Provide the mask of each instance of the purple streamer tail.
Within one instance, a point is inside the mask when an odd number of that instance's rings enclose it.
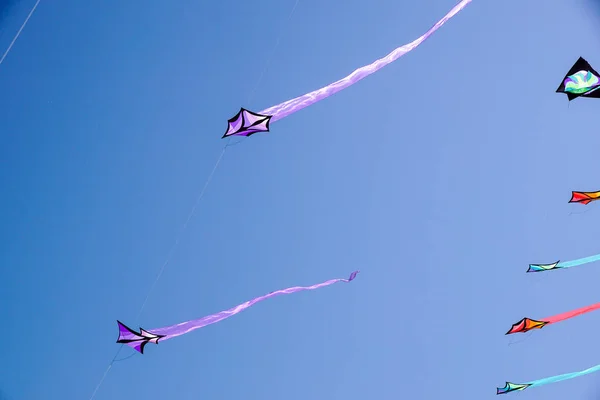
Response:
[[[271,116],[270,122],[274,122],[326,98],[352,85],[383,68],[417,47],[448,21],[469,4],[473,0],[462,0],[422,36],[410,43],[397,48],[383,58],[377,60],[370,64],[357,69],[349,75],[329,85],[298,97],[284,102],[266,109],[258,113],[264,116]]]
[[[243,311],[255,304],[259,302],[275,296],[309,290],[314,290],[340,282],[349,282],[355,279],[359,271],[351,272],[351,274],[348,279],[334,279],[310,286],[306,287],[298,286],[275,291],[251,300],[224,311],[197,319],[166,327],[155,329],[148,331],[141,328],[139,333],[134,331],[118,321],[119,331],[119,336],[117,343],[125,344],[143,354],[144,346],[148,343],[155,343],[186,334],[194,330],[219,322]]]

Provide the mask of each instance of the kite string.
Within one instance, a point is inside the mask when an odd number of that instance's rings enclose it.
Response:
[[[283,37],[284,29],[288,24],[294,14],[297,7],[299,3],[299,0],[296,0],[294,5],[287,18],[283,25],[280,28],[280,33],[277,38],[274,46],[268,57],[264,67],[255,85],[251,91],[247,101],[248,104],[253,98],[255,93],[263,79],[265,74],[269,67],[271,61],[274,56],[282,38]]]
[[[593,209],[589,208],[587,210],[579,212],[575,212],[573,211],[569,213],[569,216],[573,215],[577,215],[586,213],[592,210]]]
[[[247,99],[246,104],[250,104],[260,84],[266,73],[280,43],[283,36],[284,30],[283,28],[287,26],[292,18],[298,5],[300,0],[296,0],[294,5],[291,10],[284,24],[280,28],[280,33],[277,38],[274,46],[268,57],[264,67],[260,74],[258,79],[256,83],[250,93]],[[237,141],[230,145],[232,146],[240,143],[245,139],[241,138]]]
[[[150,296],[165,270],[180,242],[180,238],[185,231],[208,187],[227,149],[230,144],[228,142],[223,148],[219,157],[203,186],[188,216],[179,233],[166,258],[148,291],[146,296],[135,318],[135,324],[137,325],[139,318],[145,307]],[[115,362],[123,361],[137,354],[134,353],[127,357],[116,360],[124,346],[123,343],[118,349],[113,358],[109,364],[91,396],[89,400],[93,400],[97,392],[103,383],[108,373]]]
[[[136,326],[140,316],[153,290],[163,273],[179,243],[180,238],[185,231],[189,223],[193,217],[197,208],[207,189],[215,173],[223,158],[228,147],[235,145],[241,142],[243,138],[238,141],[231,144],[229,139],[223,148],[219,157],[216,162],[192,208],[185,222],[167,256],[166,260],[161,267],[143,302],[141,307],[135,319]],[[249,94],[247,99],[247,103],[250,103],[258,88],[280,43],[283,33],[283,27],[287,26],[293,15],[299,3],[299,0],[295,0],[295,3],[287,18],[286,22],[280,29],[281,31],[260,75],[256,83]]]
[[[7,56],[10,51],[18,38],[25,27],[38,6],[41,0],[37,0],[27,17],[16,34],[6,50],[0,59],[0,66],[4,60]]]
[[[529,340],[532,335],[532,331],[528,331],[521,339],[510,338],[510,340],[508,346],[511,346],[517,344],[522,343],[527,340]]]
[[[243,139],[233,143],[228,139],[228,141],[223,148],[220,155],[204,185],[194,205],[168,254],[167,258],[161,267],[144,300],[140,309],[136,316],[136,324],[152,292],[162,275],[179,243],[179,237],[183,234],[194,214],[207,188],[223,158],[228,147],[239,144]],[[286,21],[280,29],[281,31],[260,75],[256,83],[248,96],[247,103],[251,101],[261,82],[267,70],[271,60],[274,55],[283,35],[283,30],[292,18],[300,0],[296,0],[294,5]],[[115,362],[123,361],[138,353],[134,353],[127,357],[121,359],[117,359],[124,345],[123,343],[118,349],[102,376],[91,396],[89,400],[93,400]],[[40,1],[38,0],[21,29],[17,35],[18,36]],[[3,58],[6,57],[7,51]],[[16,37],[12,42],[16,41]]]
[[[165,261],[162,265],[143,302],[135,318],[135,324],[137,324],[140,316],[144,309],[150,296],[159,280],[164,272],[172,257],[179,244],[180,238],[185,231],[194,214],[206,192],[207,189],[218,167],[222,160],[228,146],[229,146],[229,142],[223,148],[220,155],[212,169],[200,192],[177,237],[169,252]]]
[[[204,185],[194,205],[177,237],[176,241],[169,251],[166,261],[163,264],[155,280],[151,286],[147,295],[135,319],[135,324],[137,324],[140,316],[155,286],[162,275],[179,243],[179,239],[186,229],[207,189],[228,147],[238,144],[244,139],[240,139],[240,140],[231,144],[229,139],[223,148],[220,155]],[[249,104],[253,98],[269,66],[271,61],[275,54],[283,35],[283,27],[287,26],[290,19],[292,18],[299,3],[299,0],[295,0],[295,3],[287,18],[286,22],[280,29],[280,33],[260,75],[256,83],[249,94],[246,103]]]

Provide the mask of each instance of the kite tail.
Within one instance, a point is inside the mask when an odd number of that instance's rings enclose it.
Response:
[[[272,116],[271,122],[274,122],[326,98],[354,84],[395,61],[402,56],[416,48],[449,20],[469,4],[473,0],[462,0],[422,36],[410,43],[397,48],[383,58],[377,60],[370,64],[357,69],[349,75],[329,85],[298,97],[284,102],[261,111],[260,114]]]
[[[563,374],[551,377],[545,378],[530,382],[531,386],[541,386],[562,381],[571,379],[583,376],[595,372],[600,371],[600,364],[582,371],[575,372]]]
[[[598,261],[600,260],[600,254],[596,254],[598,255],[595,255],[579,259],[562,263],[559,263],[558,267],[562,268],[566,268],[578,266],[593,262]]]
[[[248,301],[227,310],[198,319],[166,327],[150,330],[151,333],[161,337],[161,341],[183,335],[192,331],[221,321],[239,313],[257,303],[269,298],[285,294],[290,294],[302,291],[310,290],[314,290],[340,282],[349,282],[355,279],[359,271],[351,272],[349,279],[334,279],[307,287],[302,287],[298,286],[275,291]]]
[[[550,324],[560,322],[569,319],[595,310],[600,309],[600,303],[596,303],[588,306],[583,307],[570,311],[550,317],[543,320]]]

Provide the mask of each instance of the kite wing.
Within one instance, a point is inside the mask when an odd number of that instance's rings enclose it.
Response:
[[[392,63],[404,55],[417,47],[448,21],[469,4],[473,0],[462,0],[422,36],[410,43],[397,48],[383,58],[377,60],[370,64],[357,69],[349,75],[329,85],[298,97],[284,102],[266,109],[257,114],[247,111],[258,118],[272,122],[282,119],[304,108],[314,104],[340,91],[349,87],[386,66]],[[242,109],[236,116],[229,120],[229,126],[223,138],[235,135],[244,136],[248,136],[257,132],[268,132],[268,126],[259,129],[255,126],[250,130],[247,129],[252,126],[239,121],[240,114],[247,110]]]
[[[600,199],[600,191],[590,192],[584,192],[572,191],[572,196],[570,200],[569,199],[569,203],[580,203],[585,205],[591,203],[589,202],[595,201]]]
[[[548,271],[561,268],[558,264],[561,262],[557,260],[557,262],[549,264],[529,264],[529,269],[525,272],[539,272]]]
[[[497,395],[501,394],[505,394],[514,391],[521,391],[526,389],[530,386],[532,385],[528,384],[517,384],[509,382],[506,382],[505,386],[502,388],[497,388]]]
[[[307,287],[301,287],[297,286],[272,292],[266,295],[261,296],[224,311],[198,319],[189,321],[166,327],[154,329],[149,331],[140,328],[139,334],[118,321],[119,329],[119,336],[117,343],[125,344],[143,354],[144,347],[148,342],[158,344],[159,340],[167,340],[188,333],[192,331],[221,321],[239,313],[244,310],[259,302],[269,298],[284,294],[289,294],[309,290],[313,290],[328,286],[338,282],[349,282],[355,279],[359,271],[353,271],[348,279],[333,279]]]
[[[228,122],[228,128],[223,137],[223,138],[234,135],[243,136],[250,136],[258,132],[269,132],[269,127],[271,116],[254,113],[243,108],[241,108],[239,112],[232,118]]]
[[[558,261],[554,263],[550,264],[530,264],[527,272],[540,272],[553,270],[558,269],[562,269],[574,267],[598,261],[600,261],[600,254],[590,256],[574,260],[563,262]]]
[[[137,333],[119,321],[117,321],[119,329],[119,335],[117,343],[125,344],[143,354],[144,347],[149,342],[157,344],[160,339],[164,337],[164,335],[157,335],[140,328],[140,333]]]
[[[563,93],[567,95],[569,101],[573,100],[578,97],[584,96],[582,97],[600,98],[600,92],[596,89],[600,89],[600,74],[594,70],[586,60],[580,57],[570,70],[567,73],[556,91],[558,93]]]
[[[512,325],[511,329],[505,334],[507,335],[517,333],[524,333],[534,329],[541,329],[549,322],[545,321],[539,321],[528,318],[524,318],[516,323]]]

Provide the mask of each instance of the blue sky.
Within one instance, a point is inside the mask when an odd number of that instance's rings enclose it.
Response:
[[[570,104],[553,90],[580,55],[600,68],[597,16],[580,1],[569,6],[540,0],[492,2],[476,0],[414,52],[351,88],[272,125],[272,134],[257,135],[228,150],[205,196],[139,320],[141,327],[153,328],[210,314],[279,288],[314,283],[363,271],[353,283],[266,301],[233,318],[149,349],[143,354],[115,364],[95,399],[345,399],[491,399],[506,379],[518,383],[600,364],[600,353],[593,350],[600,314],[589,314],[517,340],[503,336],[512,323],[523,317],[542,318],[598,301],[598,264],[549,274],[524,274],[528,263],[568,260],[598,253],[598,208],[567,204],[571,190],[600,190],[597,166],[598,137],[593,118],[600,102],[582,99]],[[223,146],[226,121],[242,106],[257,111],[331,82],[420,35],[453,6],[455,0],[346,2],[301,0],[293,17],[284,25],[295,0],[195,2],[89,1],[42,2],[0,70],[0,131],[2,135],[0,182],[0,319],[3,329],[0,387],[9,399],[87,400],[118,347],[116,318],[133,325],[137,312]],[[600,389],[600,375],[595,375],[515,394],[523,399],[592,399]],[[5,49],[35,1],[26,0],[13,9],[0,31],[0,46]],[[281,31],[281,41],[256,92],[251,92]]]

